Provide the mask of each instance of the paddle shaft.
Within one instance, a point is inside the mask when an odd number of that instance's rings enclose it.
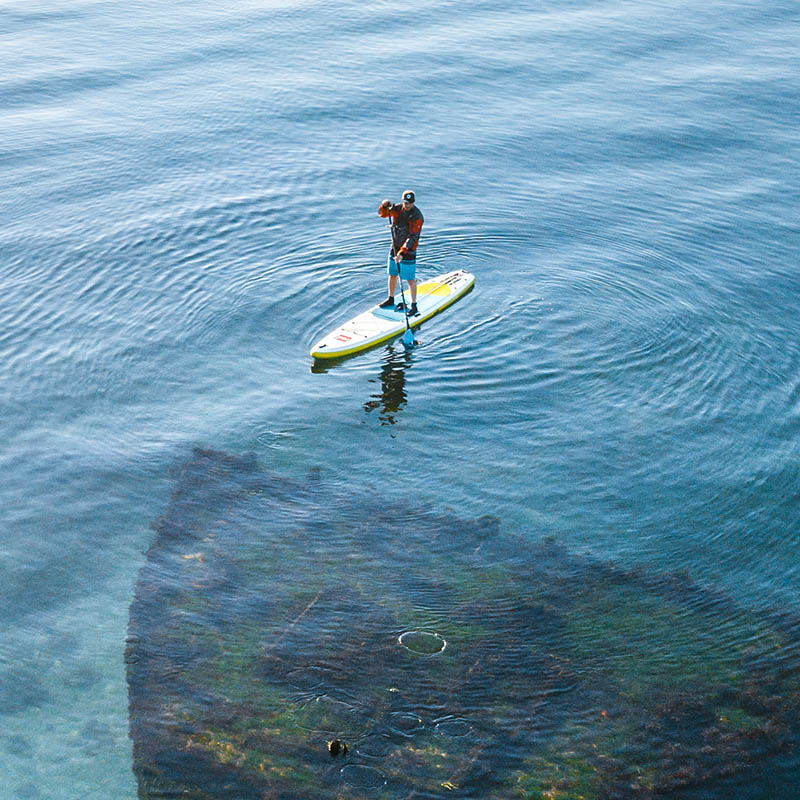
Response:
[[[397,254],[394,254],[398,272],[398,278],[400,289],[403,308],[407,332],[411,330],[408,317],[408,311],[404,296],[403,283],[403,279],[401,273],[401,260],[398,260]],[[392,233],[392,220],[390,215],[389,219],[389,223],[391,246],[391,251],[394,251],[394,241]]]

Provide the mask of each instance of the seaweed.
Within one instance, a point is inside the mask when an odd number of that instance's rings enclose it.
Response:
[[[425,507],[398,520],[380,499],[358,497],[327,489],[317,474],[307,482],[291,481],[263,472],[252,458],[198,449],[178,471],[170,507],[154,525],[155,537],[137,582],[126,646],[131,738],[140,799],[173,796],[199,798],[547,798],[551,800],[677,797],[699,790],[704,798],[729,797],[733,786],[763,779],[772,787],[798,766],[800,719],[798,623],[788,615],[751,612],[687,576],[648,573],[569,553],[554,541],[512,536],[492,516],[469,521]]]

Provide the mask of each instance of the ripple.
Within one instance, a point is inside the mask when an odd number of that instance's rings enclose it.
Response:
[[[369,736],[363,741],[357,745],[356,749],[358,754],[364,757],[371,758],[382,758],[388,755],[396,746],[396,745],[389,736],[382,734],[375,734]]]
[[[281,449],[285,447],[286,443],[286,439],[290,438],[293,434],[288,431],[276,431],[268,429],[264,429],[256,435],[256,441],[263,446],[274,449]]]
[[[295,709],[294,716],[299,727],[305,730],[327,736],[336,734],[351,739],[357,737],[368,725],[369,721],[360,708],[346,702],[327,696],[323,695]]]
[[[409,631],[402,634],[398,637],[398,642],[407,649],[415,653],[422,655],[435,655],[443,651],[447,644],[445,639],[438,634],[421,631]]]
[[[434,730],[439,734],[454,738],[458,738],[469,735],[474,729],[472,723],[468,720],[462,718],[452,717],[444,717],[434,721]]]
[[[291,686],[305,692],[311,692],[328,684],[331,677],[331,671],[323,668],[311,666],[307,668],[294,670],[285,677]]]
[[[353,788],[361,790],[375,790],[385,785],[387,781],[385,775],[377,769],[369,766],[354,764],[349,764],[342,768],[340,772],[344,781]]]
[[[412,712],[394,712],[389,717],[389,726],[392,733],[398,734],[404,737],[410,737],[424,729],[425,725],[421,717]]]

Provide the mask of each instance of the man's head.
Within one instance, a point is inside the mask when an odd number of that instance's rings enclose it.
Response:
[[[414,192],[410,190],[404,191],[402,197],[403,201],[403,205],[406,209],[414,206],[415,200],[415,196]]]

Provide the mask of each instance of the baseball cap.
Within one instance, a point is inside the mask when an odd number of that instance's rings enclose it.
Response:
[[[411,202],[415,202],[415,195],[413,191],[408,190],[403,193],[403,200],[406,201]]]

